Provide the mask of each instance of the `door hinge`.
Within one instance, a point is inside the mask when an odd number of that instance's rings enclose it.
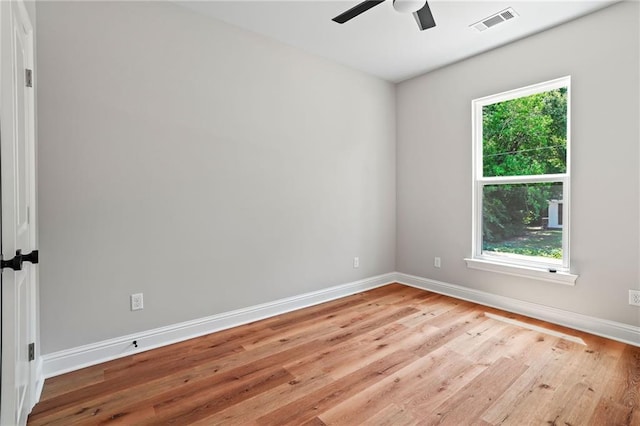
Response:
[[[25,69],[25,81],[26,87],[33,87],[33,71],[30,69]]]
[[[28,360],[31,361],[35,360],[35,343],[30,343],[28,346]]]

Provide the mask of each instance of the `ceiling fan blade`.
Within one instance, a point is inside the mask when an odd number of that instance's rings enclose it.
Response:
[[[421,31],[431,28],[436,26],[436,24],[428,4],[428,2],[419,10],[413,13],[416,20]]]
[[[342,24],[370,9],[386,0],[367,0],[361,3],[360,3],[343,13],[339,15],[332,19],[335,22]]]

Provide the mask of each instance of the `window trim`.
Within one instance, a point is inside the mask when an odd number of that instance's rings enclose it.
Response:
[[[515,276],[534,279],[542,281],[574,286],[579,276],[565,271],[558,271],[554,273],[543,269],[523,266],[511,265],[480,259],[464,258],[468,268],[473,269],[500,273]]]
[[[472,257],[466,260],[468,268],[485,270],[573,285],[578,276],[570,273],[570,212],[571,134],[571,75],[472,100],[472,203]],[[567,127],[566,172],[561,174],[526,176],[506,176],[484,177],[482,152],[483,134],[483,106],[519,98],[567,87]],[[501,256],[482,254],[482,201],[483,187],[490,184],[525,183],[553,182],[561,183],[563,187],[563,221],[562,236],[563,258],[561,262],[536,260],[535,258],[526,259],[516,256]]]

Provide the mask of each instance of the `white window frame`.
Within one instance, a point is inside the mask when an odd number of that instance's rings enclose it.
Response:
[[[560,78],[472,100],[473,180],[473,193],[472,258],[465,259],[469,268],[479,269],[571,285],[575,284],[578,275],[570,274],[570,255],[569,236],[571,227],[570,222],[570,198],[571,102],[571,76],[565,76]],[[483,177],[483,107],[488,105],[567,87],[567,127],[566,172],[561,174],[526,176],[507,176]],[[485,185],[497,184],[548,183],[561,183],[563,187],[563,217],[562,240],[563,258],[561,262],[553,260],[528,256],[487,254],[482,252],[482,223],[483,189]]]

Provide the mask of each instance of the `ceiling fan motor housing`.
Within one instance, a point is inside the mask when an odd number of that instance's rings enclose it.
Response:
[[[412,13],[417,11],[424,7],[426,0],[393,0],[393,6],[395,10],[401,13]]]
[[[396,11],[403,13],[413,13],[414,16],[420,30],[424,30],[435,27],[436,24],[427,1],[428,0],[393,0],[393,6]],[[376,6],[385,2],[387,0],[365,0],[337,16],[332,19],[335,23],[343,24]]]

